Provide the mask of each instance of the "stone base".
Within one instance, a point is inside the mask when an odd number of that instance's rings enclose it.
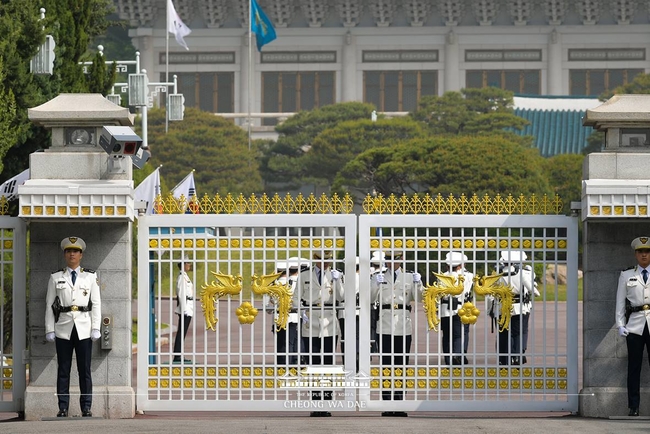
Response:
[[[121,386],[93,386],[93,402],[92,409],[93,417],[112,419],[134,418],[135,414],[135,393],[131,387]],[[35,386],[27,386],[25,393],[25,420],[32,421],[41,420],[45,418],[51,418],[58,413],[58,406],[55,387]],[[81,416],[81,411],[79,404],[79,388],[71,385],[70,392],[70,399],[69,416]]]
[[[582,390],[579,397],[579,414],[584,417],[603,418],[609,418],[615,416],[627,416],[628,412],[628,404],[627,391],[626,387],[589,387]],[[650,388],[641,388],[640,399],[640,406],[639,411],[641,416],[650,416]]]

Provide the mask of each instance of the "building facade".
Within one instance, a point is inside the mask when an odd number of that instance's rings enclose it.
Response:
[[[255,125],[273,125],[286,114],[339,102],[358,101],[373,103],[379,112],[404,112],[414,109],[420,97],[473,87],[496,86],[526,95],[594,96],[628,82],[636,75],[650,70],[646,52],[649,45],[650,2],[638,0],[320,0],[258,0],[260,5],[274,24],[278,38],[258,52],[248,33],[249,0],[173,0],[177,12],[193,32],[185,38],[189,51],[184,50],[166,31],[166,0],[114,0],[119,15],[133,26],[130,35],[151,81],[168,80],[176,74],[186,105],[244,120],[242,114],[255,113]]]

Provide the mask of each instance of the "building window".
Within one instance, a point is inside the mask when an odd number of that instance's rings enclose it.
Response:
[[[169,76],[171,82],[173,74],[177,74],[178,92],[183,94],[185,99],[185,107],[192,107],[213,113],[234,113],[234,73],[230,72],[203,72],[201,73],[170,73]],[[165,101],[164,94],[162,94],[161,102],[161,106],[165,106]],[[164,74],[161,74],[161,82],[165,81]],[[169,92],[173,91],[170,87]]]
[[[540,70],[470,70],[466,72],[466,88],[476,88],[495,87],[521,94],[539,95],[541,92]]]
[[[262,77],[262,107],[264,113],[292,113],[302,110],[310,110],[335,103],[335,71],[316,71],[314,72],[263,72]],[[274,118],[265,118],[262,125],[276,125],[278,120]]]
[[[597,96],[607,91],[611,91],[619,86],[627,84],[633,80],[635,76],[644,73],[644,69],[610,69],[606,70],[592,69],[587,70],[570,70],[570,95],[582,95]]]
[[[364,71],[364,102],[374,104],[380,112],[412,111],[417,108],[417,104],[422,96],[431,95],[437,95],[437,71]]]

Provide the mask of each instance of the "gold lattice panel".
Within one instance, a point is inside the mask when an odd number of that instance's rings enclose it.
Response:
[[[432,367],[406,368],[372,367],[369,382],[371,389],[397,388],[446,391],[455,390],[498,390],[543,391],[553,390],[562,391],[567,390],[567,368],[499,367]],[[150,366],[148,370],[148,385],[150,389],[272,389],[280,388],[282,384],[281,377],[287,374],[296,375],[297,369],[254,366],[250,367],[180,366]]]
[[[528,197],[522,195],[515,197],[511,195],[490,197],[486,195],[482,197],[462,195],[458,197],[453,196],[407,195],[397,196],[392,194],[387,197],[380,195],[375,196],[367,195],[362,202],[363,212],[370,214],[465,214],[469,215],[498,214],[504,215],[521,214],[530,214],[557,215],[562,213],[563,202],[558,196],[552,197],[532,195]],[[348,214],[353,212],[354,199],[348,194],[340,198],[336,193],[330,197],[324,194],[318,197],[311,194],[305,197],[301,193],[295,197],[288,194],[282,197],[277,194],[270,196],[264,194],[260,196],[252,195],[248,197],[227,195],[221,195],[186,198],[182,196],[177,198],[170,194],[166,197],[158,196],[154,203],[154,212],[158,214],[184,214],[188,212],[199,214]]]

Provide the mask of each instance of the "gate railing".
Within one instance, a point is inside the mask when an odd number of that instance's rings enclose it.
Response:
[[[178,200],[157,198],[158,209],[172,215],[143,216],[139,220],[138,259],[138,408],[144,410],[273,410],[277,411],[380,410],[393,411],[502,410],[505,402],[511,410],[576,411],[578,386],[577,297],[577,219],[549,214],[559,213],[563,205],[558,198],[430,198],[366,197],[364,209],[375,214],[353,216],[350,198],[276,197],[209,197]],[[489,300],[474,289],[473,307],[479,314],[461,339],[462,351],[456,353],[450,336],[448,350],[441,330],[429,329],[430,319],[422,306],[423,290],[436,284],[435,274],[445,273],[445,255],[453,251],[466,256],[465,268],[479,279],[495,275],[502,252],[525,252],[527,258],[517,265],[535,274],[540,296],[532,298],[527,340],[512,330],[525,327],[522,315],[515,315],[502,337],[525,349],[524,353],[503,346],[488,314]],[[402,252],[401,272],[414,271],[422,276],[409,313],[412,325],[409,349],[405,339],[391,349],[375,332],[377,309],[406,310],[406,303],[390,303],[372,298],[373,272],[383,273],[386,263],[371,263],[373,254],[380,251],[389,256]],[[179,339],[179,354],[172,349],[180,326],[175,295],[180,263],[192,263],[188,276],[194,286],[194,312],[187,335]],[[343,272],[340,297],[332,273],[317,287],[315,267],[328,254],[332,254],[333,267]],[[543,279],[547,268],[566,269],[566,285]],[[295,261],[306,266],[293,275],[288,264]],[[498,362],[519,357],[519,365]],[[285,329],[276,321],[286,317]],[[291,309],[286,303],[291,286]]]

